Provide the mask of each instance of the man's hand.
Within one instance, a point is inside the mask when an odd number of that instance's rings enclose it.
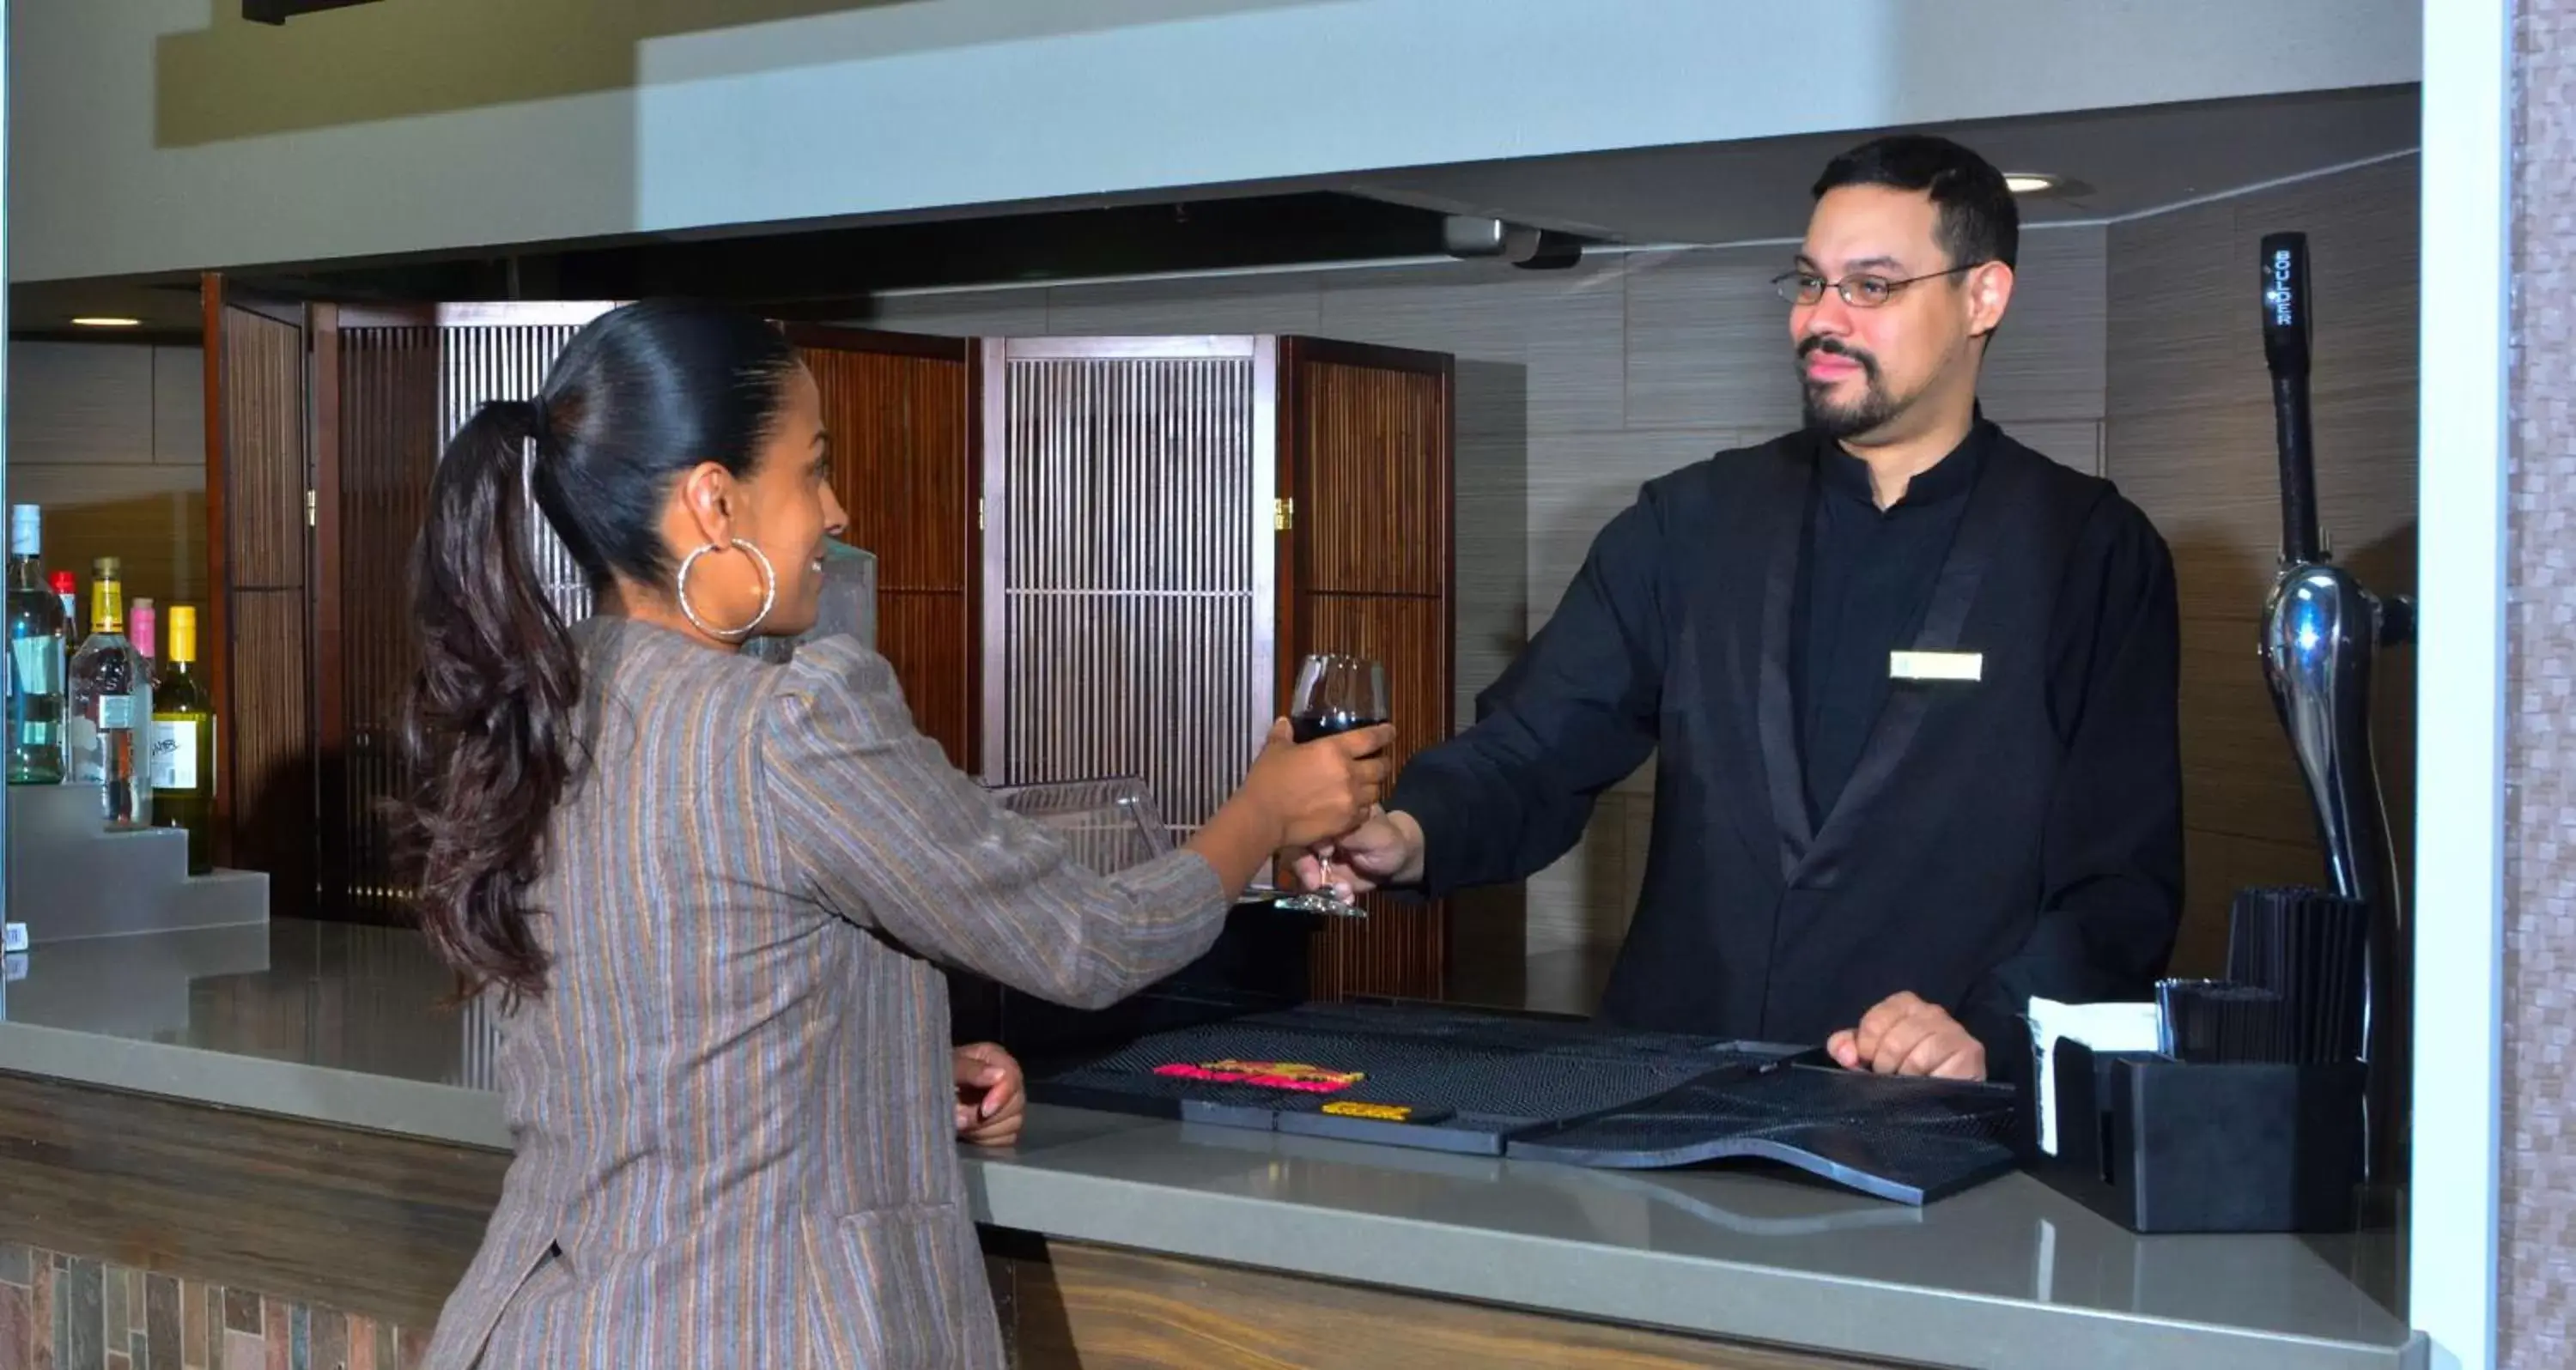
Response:
[[[1328,889],[1347,901],[1385,884],[1412,884],[1421,879],[1424,838],[1419,826],[1408,814],[1372,808],[1367,818],[1352,832],[1297,857],[1294,874],[1301,889],[1311,891]]]
[[[999,1147],[1014,1144],[1023,1127],[1026,1103],[1022,1068],[1014,1058],[996,1043],[977,1043],[954,1048],[954,1064],[956,1092],[955,1125],[961,1141],[978,1146]]]
[[[1867,1011],[1857,1027],[1837,1032],[1825,1043],[1829,1056],[1846,1069],[1865,1069],[1881,1074],[1922,1075],[1964,1080],[1986,1079],[1985,1048],[1944,1009],[1910,992],[1898,992]]]

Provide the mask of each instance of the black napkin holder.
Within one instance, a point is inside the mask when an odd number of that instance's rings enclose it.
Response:
[[[2359,1064],[2187,1063],[2152,1052],[2095,1052],[2081,1043],[2060,1041],[2053,1050],[2057,1154],[2036,1156],[2033,1172],[2052,1187],[2135,1233],[2304,1233],[2354,1230],[2362,1175],[2364,1067]]]

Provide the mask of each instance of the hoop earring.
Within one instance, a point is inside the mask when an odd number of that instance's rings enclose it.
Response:
[[[687,576],[700,557],[722,549],[712,541],[692,551],[682,562],[675,579],[675,593],[679,608],[689,623],[710,636],[725,640],[738,641],[749,637],[764,623],[774,608],[777,580],[773,566],[762,550],[754,543],[735,537],[730,544],[753,558],[761,570],[764,586],[761,607],[752,620],[736,629],[719,629],[711,626],[700,616],[691,603],[686,588]]]

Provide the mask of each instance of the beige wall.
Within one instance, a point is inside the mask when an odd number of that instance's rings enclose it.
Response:
[[[2281,542],[2273,414],[2258,325],[2258,242],[2269,231],[2308,233],[2315,305],[2315,444],[2321,518],[2333,553],[2379,594],[2415,591],[2417,203],[2418,159],[2411,157],[2115,225],[2109,235],[2106,473],[2152,517],[2174,552],[2184,625],[2183,729],[2189,888],[2178,968],[2190,974],[2220,970],[2230,892],[2251,884],[2316,883],[2325,877],[2307,798],[2258,666],[2255,633]],[[2413,654],[2384,653],[2374,686],[2380,765],[2400,855],[2412,851]]]
[[[205,451],[202,354],[198,349],[121,344],[14,342],[9,347],[7,499],[43,506],[46,565],[75,571],[86,588],[93,558],[110,555],[122,558],[127,594],[163,602],[204,602],[207,522],[203,495]]]
[[[2576,1363],[2576,1086],[2570,1083],[2568,1045],[2576,1030],[2576,843],[2576,724],[2567,687],[2576,653],[2576,565],[2571,565],[2569,527],[2576,514],[2576,345],[2566,305],[2576,281],[2576,83],[2576,0],[2521,0],[2518,9],[2512,239],[2515,277],[2513,336],[2506,710],[2505,952],[2498,1364],[2518,1370],[2555,1370]]]
[[[960,334],[1293,332],[1450,352],[1459,358],[1458,716],[1472,720],[1474,699],[1553,609],[1597,530],[1633,498],[1640,483],[1726,447],[1760,441],[1797,423],[1799,406],[1781,306],[1767,280],[1786,266],[1786,244],[1598,257],[1567,273],[1464,264],[891,297],[868,322],[885,327]],[[2086,470],[2098,469],[2104,400],[2104,229],[2037,229],[2026,236],[2013,325],[2000,336],[1985,392],[1988,411],[2033,446]],[[1643,773],[1604,798],[1590,832],[1576,851],[1531,883],[1527,896],[1527,949],[1536,952],[1612,947],[1623,933],[1641,874],[1653,795]]]

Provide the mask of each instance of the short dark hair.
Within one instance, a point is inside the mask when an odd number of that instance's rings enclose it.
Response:
[[[1925,134],[1897,134],[1874,139],[1833,158],[1811,189],[1818,200],[1833,189],[1857,184],[1928,193],[1938,212],[1937,238],[1955,267],[1994,261],[2015,266],[2018,246],[2018,209],[2002,173],[1976,153],[1949,139]]]

